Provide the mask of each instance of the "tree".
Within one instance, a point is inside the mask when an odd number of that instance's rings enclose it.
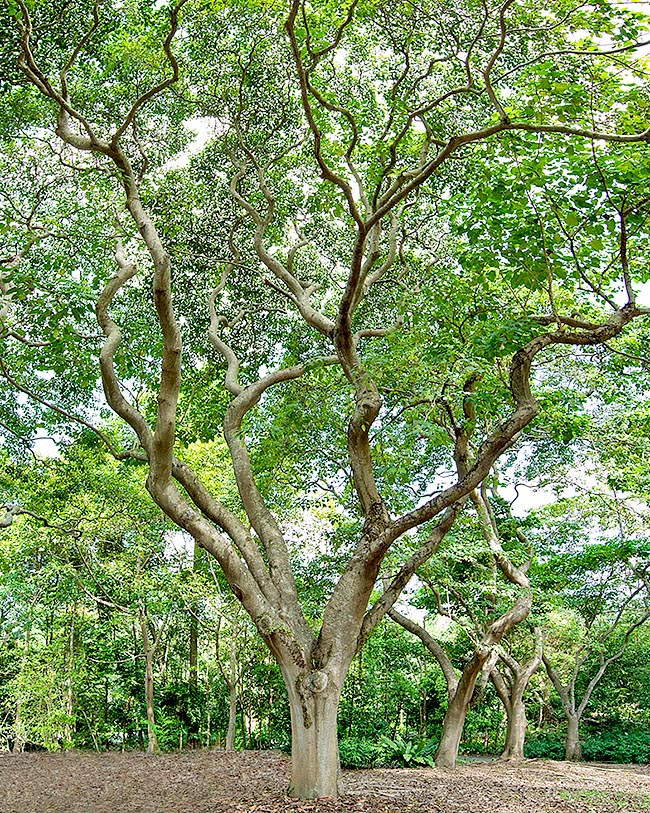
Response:
[[[512,560],[514,555],[506,553],[497,520],[488,500],[486,488],[471,491],[470,497],[475,507],[484,544],[483,548],[461,539],[454,562],[454,552],[446,553],[451,561],[448,572],[443,575],[434,568],[424,577],[435,599],[435,608],[440,616],[446,616],[465,632],[471,643],[471,652],[463,660],[459,678],[448,654],[426,629],[392,608],[388,613],[391,618],[420,639],[439,664],[447,683],[448,707],[444,718],[440,743],[435,758],[437,767],[455,768],[466,716],[481,672],[485,670],[486,680],[495,667],[497,656],[508,657],[500,646],[505,637],[529,616],[532,605],[532,594],[526,573],[531,563],[530,557],[518,567]],[[514,597],[510,592],[500,597],[494,571],[496,566],[508,584],[518,588]],[[527,540],[511,521],[507,526],[509,532],[528,547]],[[521,725],[516,725],[517,731],[523,748]],[[518,721],[521,724],[521,711],[517,705]],[[517,714],[508,716],[514,725]],[[522,698],[527,680],[521,688]],[[489,564],[486,569],[486,553]]]
[[[504,668],[503,672],[499,667],[499,663],[495,663],[490,672],[490,678],[505,709],[507,719],[506,740],[501,759],[514,760],[523,760],[527,723],[524,695],[532,677],[542,663],[543,651],[542,628],[536,627],[534,631],[536,645],[531,656],[523,663],[507,651],[499,652],[499,659]]]
[[[574,761],[582,758],[579,729],[581,720],[594,691],[607,669],[624,655],[630,638],[636,629],[650,619],[650,612],[643,606],[631,614],[628,610],[642,592],[648,591],[645,585],[635,585],[632,590],[619,596],[618,607],[604,607],[605,613],[584,619],[584,628],[578,620],[577,639],[574,644],[573,657],[565,658],[564,670],[560,665],[554,665],[548,653],[544,655],[543,662],[549,677],[560,698],[567,725],[565,748],[565,759]],[[577,696],[578,682],[585,668],[589,668],[589,680],[582,690],[582,697]],[[561,629],[563,622],[575,620],[555,618]],[[620,633],[619,641],[613,634]]]
[[[540,546],[540,562],[536,565],[535,581],[543,592],[546,608],[546,639],[543,660],[549,678],[560,698],[567,725],[565,753],[567,760],[581,759],[580,722],[595,690],[608,668],[622,658],[635,631],[649,620],[648,597],[647,544],[644,523],[635,505],[618,499],[616,495],[607,500],[594,488],[593,494],[560,500],[546,514],[550,525],[544,530],[549,540]]]
[[[44,337],[40,361],[61,376],[21,376],[39,365],[25,329],[51,281],[44,259],[56,256],[53,239],[45,236],[25,263],[15,250],[3,276],[7,346],[17,353],[1,367],[6,383],[64,418],[79,417],[83,385],[91,424],[92,381],[75,375],[78,354],[89,371],[84,308],[92,299],[104,342],[98,358],[106,401],[137,436],[137,448],[105,438],[118,458],[142,460],[148,468],[147,490],[166,515],[217,559],[230,585],[282,670],[291,708],[293,751],[291,794],[308,798],[338,794],[336,719],[342,684],[353,657],[420,565],[432,556],[469,496],[540,411],[531,386],[533,365],[543,351],[611,342],[645,311],[635,299],[636,245],[643,245],[646,192],[639,181],[630,199],[610,194],[650,134],[642,122],[647,102],[635,78],[644,72],[633,60],[645,19],[614,4],[541,10],[525,3],[401,4],[389,12],[369,0],[315,8],[298,0],[270,9],[266,4],[194,5],[184,0],[169,8],[79,2],[55,8],[6,0],[3,46],[18,62],[4,81],[11,93],[3,115],[15,119],[20,104],[29,144],[56,118],[57,153],[78,171],[76,183],[100,223],[107,199],[117,208],[90,239],[81,312],[64,317],[54,340]],[[270,406],[286,415],[283,428],[302,459],[303,478],[293,494],[305,493],[306,483],[348,480],[355,496],[348,502],[358,530],[314,627],[303,613],[272,483],[264,482],[264,419]],[[554,216],[555,252],[544,241],[549,226],[525,174],[513,199],[504,184],[512,151],[534,162],[547,138],[553,155],[574,150],[594,192],[616,216],[605,240],[588,232],[603,229],[603,209],[579,199],[580,218],[560,207]],[[180,406],[193,389],[215,393],[203,431],[223,432],[240,498],[240,510],[231,510],[180,455],[175,441],[183,429]],[[217,119],[217,139],[185,171],[164,166],[169,155],[179,157],[187,112]],[[427,438],[402,468],[382,465],[401,426],[411,432],[420,420]],[[320,436],[331,446],[325,455],[305,441],[311,426],[301,414],[323,385],[328,403],[319,402]],[[369,607],[383,558],[398,547],[403,555],[391,583]],[[477,260],[476,231],[488,237],[493,224],[502,234],[488,269]],[[461,220],[481,191],[474,181],[478,167],[489,177],[482,215],[468,225]],[[428,416],[447,412],[454,442],[426,428]],[[31,247],[34,228],[9,214],[10,227]],[[112,242],[117,272],[109,279],[107,246]],[[421,529],[416,548],[400,542]],[[446,483],[435,476],[443,466],[453,473]],[[196,290],[207,308],[197,319]],[[72,290],[79,275],[75,268],[66,281]],[[623,305],[610,292],[624,289]],[[592,261],[581,264],[589,242]],[[153,298],[140,280],[151,279]]]

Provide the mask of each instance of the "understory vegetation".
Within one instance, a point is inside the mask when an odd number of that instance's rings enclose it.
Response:
[[[49,749],[131,750],[147,747],[150,733],[162,752],[202,747],[291,750],[287,696],[279,669],[230,594],[220,572],[188,536],[178,534],[146,499],[140,468],[115,464],[91,435],[83,435],[60,456],[17,466],[6,457],[1,487],[28,505],[0,535],[0,749]],[[590,508],[589,497],[558,499],[518,520],[502,501],[495,504],[507,525],[537,542],[540,560],[530,568],[536,595],[531,620],[500,646],[505,657],[531,651],[536,623],[544,628],[546,652],[559,665],[574,663],[576,653],[589,654],[577,673],[575,695],[581,697],[598,668],[600,654],[621,656],[611,663],[596,686],[581,725],[582,755],[586,760],[650,763],[650,626],[639,625],[626,640],[626,633],[648,610],[645,592],[638,607],[628,604],[616,630],[604,640],[618,609],[605,603],[615,577],[618,581],[612,598],[621,603],[628,601],[622,576],[628,548],[619,540],[576,550],[579,534],[569,513]],[[339,714],[339,754],[344,767],[433,765],[448,704],[448,687],[438,663],[423,643],[390,618],[383,621],[354,660],[343,689]],[[460,593],[460,587],[426,571],[398,606],[429,630],[460,670],[473,651],[468,623],[494,603],[495,570],[475,525],[467,523],[439,554],[445,568],[463,571],[463,586],[475,604],[460,602],[453,620],[441,613],[434,595],[437,586]],[[525,756],[564,759],[566,727],[560,698],[542,665],[532,676],[526,694],[528,729]],[[505,745],[507,715],[486,673],[471,696],[459,755],[500,755]],[[335,574],[337,556],[319,550],[319,539],[339,520],[331,505],[311,504],[300,519],[312,539],[298,570],[302,591],[314,604]],[[148,733],[146,646],[150,650],[154,720]],[[645,542],[636,541],[630,550],[642,557]],[[454,602],[448,596],[444,608],[450,612]],[[553,535],[552,553],[543,545]],[[559,590],[570,572],[567,592]],[[598,648],[587,651],[591,636]],[[143,639],[142,616],[149,632]]]

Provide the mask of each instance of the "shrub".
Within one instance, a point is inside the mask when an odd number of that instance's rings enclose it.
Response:
[[[392,740],[385,736],[380,740],[384,755],[384,760],[393,765],[409,766],[414,765],[424,765],[433,766],[437,742],[434,738],[427,740],[423,739],[407,740],[397,734]]]
[[[650,731],[627,731],[619,729],[613,729],[594,735],[586,737],[583,743],[583,758],[587,760],[623,763],[650,763]]]
[[[545,735],[534,735],[527,740],[524,747],[524,753],[527,758],[540,758],[558,760],[563,760],[565,755],[565,747],[563,742],[556,737]]]
[[[362,768],[366,768],[374,766],[380,758],[381,753],[376,743],[370,740],[348,737],[343,739],[339,743],[339,753],[341,765],[345,767],[357,769]]]

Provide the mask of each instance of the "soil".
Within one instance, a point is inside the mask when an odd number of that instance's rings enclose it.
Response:
[[[286,798],[291,760],[280,752],[248,752],[229,754],[219,751],[198,751],[149,757],[140,753],[34,753],[16,754],[0,753],[0,813],[364,813],[561,813],[650,813],[650,767],[568,763],[532,760],[519,764],[480,761],[450,770],[424,768],[412,769],[380,769],[344,772],[346,794],[338,800],[298,801]]]

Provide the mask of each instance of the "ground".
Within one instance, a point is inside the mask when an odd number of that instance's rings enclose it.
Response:
[[[16,754],[0,753],[0,813],[316,813],[543,813],[650,813],[650,767],[579,764],[533,760],[518,765],[495,762],[463,765],[452,771],[437,769],[381,769],[343,772],[347,794],[337,801],[299,802],[285,797],[290,767],[289,758],[278,752],[249,752],[230,754],[218,751],[199,751],[150,757],[140,753],[38,753]]]

